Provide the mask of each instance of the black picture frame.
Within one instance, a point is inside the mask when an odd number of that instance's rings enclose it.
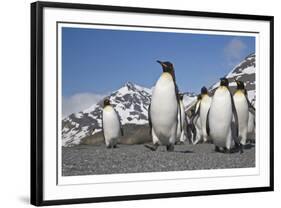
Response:
[[[115,201],[128,200],[153,199],[159,198],[182,197],[204,195],[232,194],[236,193],[257,192],[274,191],[274,136],[274,82],[274,72],[273,68],[274,64],[274,16],[266,16],[242,14],[219,13],[209,12],[161,9],[126,7],[84,4],[45,2],[35,2],[31,4],[31,153],[30,151],[31,159],[31,204],[38,206],[51,205],[85,203]],[[260,187],[219,190],[200,191],[190,192],[143,194],[145,195],[133,195],[115,196],[71,199],[55,200],[47,201],[43,199],[43,107],[43,84],[44,80],[43,71],[43,9],[48,7],[62,9],[64,8],[86,10],[117,11],[138,13],[151,14],[159,14],[204,17],[248,20],[267,21],[270,25],[270,87],[270,136],[270,173],[269,177],[270,185],[265,187]]]

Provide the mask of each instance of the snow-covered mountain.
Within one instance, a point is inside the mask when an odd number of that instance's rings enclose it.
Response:
[[[135,124],[140,125],[148,123],[147,112],[150,101],[151,95],[151,90],[147,88],[139,86],[128,81],[125,85],[118,90],[112,93],[108,97],[112,104],[118,113],[120,117],[122,125],[129,124]],[[80,143],[80,140],[87,136],[89,136],[101,131],[101,123],[102,113],[103,99],[96,104],[85,110],[71,115],[62,120],[62,142],[63,146],[67,146]]]
[[[229,82],[230,89],[232,92],[236,89],[236,85],[235,80],[243,81],[245,85],[245,87],[248,93],[248,98],[250,102],[254,104],[255,102],[256,89],[255,82],[256,84],[255,77],[256,62],[256,58],[255,54],[250,54],[241,62],[230,71],[226,76],[228,78]],[[219,81],[209,88],[211,92],[212,91],[219,86]]]
[[[129,132],[137,132],[139,136],[145,132],[148,132],[147,128],[148,124],[148,108],[150,101],[153,88],[151,89],[145,88],[130,82],[127,82],[124,86],[109,95],[108,97],[120,116],[122,125],[125,125]],[[96,140],[97,134],[100,138],[101,126],[102,108],[104,98],[101,101],[87,109],[77,113],[74,113],[62,120],[62,146],[69,146],[79,144],[85,138],[91,138],[85,143],[92,143],[92,140]],[[225,76],[230,80],[230,90],[233,92],[236,86],[234,79],[240,80],[244,82],[248,91],[249,100],[254,104],[255,100],[255,53],[248,56],[239,64]],[[183,101],[186,108],[193,105],[196,101],[197,95],[194,93],[185,92]],[[212,93],[219,85],[219,81],[209,88]]]

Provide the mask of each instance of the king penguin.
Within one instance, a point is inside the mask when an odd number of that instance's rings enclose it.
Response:
[[[200,112],[200,119],[202,132],[203,142],[205,142],[209,141],[206,128],[207,114],[209,110],[211,104],[212,98],[208,95],[208,91],[206,87],[205,86],[201,88],[201,96],[200,109],[199,114]]]
[[[121,135],[122,137],[123,135],[123,131],[120,120],[119,116],[115,110],[110,103],[110,101],[109,99],[105,99],[104,102],[104,104],[102,116],[102,126],[105,143],[107,148],[116,148],[116,146]]]
[[[215,146],[215,151],[223,151],[229,153],[236,147],[240,146],[238,139],[239,132],[237,113],[235,107],[233,99],[228,87],[229,85],[228,79],[224,78],[221,78],[220,85],[215,91],[207,117],[207,133],[211,138]]]
[[[152,93],[151,102],[148,112],[149,121],[152,137],[154,136],[153,145],[154,146],[144,145],[148,148],[155,151],[159,145],[165,145],[168,152],[169,151],[173,151],[176,138],[178,118],[179,103],[178,96],[178,89],[176,85],[175,77],[174,68],[172,63],[168,62],[156,61],[162,66],[163,72],[158,80]]]
[[[250,103],[247,96],[247,92],[245,88],[244,83],[241,81],[235,80],[237,85],[237,88],[235,92],[234,93],[233,98],[235,106],[237,113],[238,118],[239,134],[240,143],[243,145],[245,145],[247,141],[248,128],[248,124],[250,115],[248,114],[253,113],[254,109]]]
[[[186,140],[187,139],[188,127],[187,129],[188,123],[187,118],[185,113],[183,99],[184,95],[183,94],[179,94],[179,106],[180,110],[178,112],[178,121],[177,128],[176,143],[181,144],[183,144]]]

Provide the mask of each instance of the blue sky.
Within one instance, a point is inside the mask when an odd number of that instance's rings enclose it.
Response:
[[[180,91],[199,92],[202,86],[209,86],[218,81],[219,78],[225,75],[246,56],[255,52],[255,37],[237,36],[214,35],[151,32],[116,30],[72,28],[62,28],[62,94],[64,98],[70,97],[83,93],[92,93],[101,95],[118,89],[128,81],[150,88],[154,85],[162,71],[160,66],[155,60],[169,61],[173,63],[175,68],[176,78]]]

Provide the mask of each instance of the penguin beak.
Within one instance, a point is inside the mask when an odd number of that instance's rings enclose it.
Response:
[[[166,65],[161,61],[157,60],[157,64],[158,62],[162,67],[166,67]]]

